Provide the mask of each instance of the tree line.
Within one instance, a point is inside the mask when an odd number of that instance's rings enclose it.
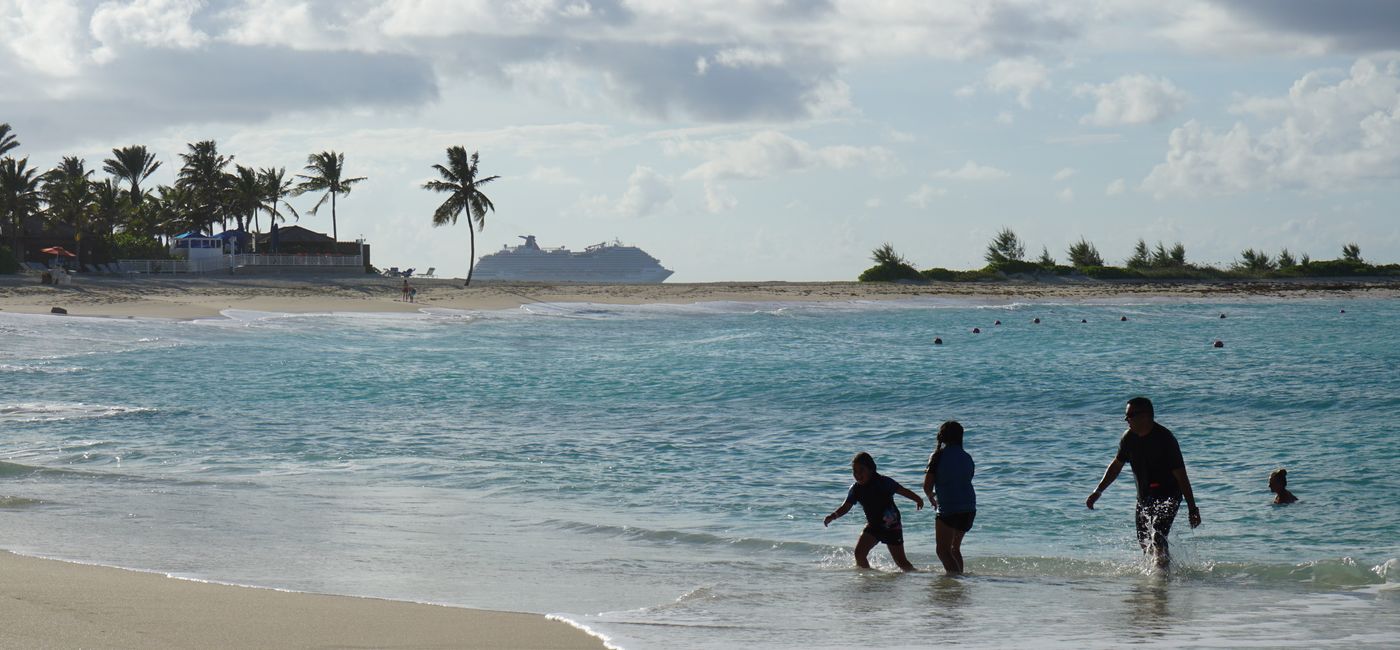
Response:
[[[180,232],[208,232],[217,224],[226,230],[231,224],[238,230],[261,233],[263,215],[268,226],[301,216],[287,199],[308,194],[321,195],[307,214],[314,216],[329,202],[333,240],[338,241],[337,200],[368,178],[346,173],[345,154],[331,150],[308,154],[302,172],[289,176],[285,167],[252,167],[235,162],[235,156],[221,153],[214,139],[186,144],[173,184],[149,188],[144,184],[163,164],[144,144],[116,148],[100,163],[104,178],[94,177],[99,170],[79,156],[65,156],[47,171],[30,165],[28,158],[13,155],[20,145],[9,123],[0,123],[0,243],[0,272],[12,272],[23,255],[22,242],[37,220],[38,230],[72,232],[75,251],[82,258],[84,245],[108,258],[167,258],[165,243]],[[425,182],[424,189],[450,195],[432,214],[433,225],[452,225],[463,212],[480,229],[485,227],[485,214],[495,207],[479,188],[499,177],[480,177],[477,152],[468,156],[463,146],[447,147],[447,163],[432,166],[441,179]],[[470,228],[473,264],[475,231]]]
[[[1027,260],[1024,241],[1010,228],[1002,228],[987,245],[984,255],[987,266],[973,270],[952,270],[940,267],[919,271],[888,242],[872,251],[873,266],[859,276],[859,281],[972,281],[1006,279],[1008,275],[1079,275],[1103,279],[1209,279],[1400,275],[1400,264],[1372,265],[1362,259],[1359,245],[1352,243],[1344,245],[1340,259],[1315,261],[1306,253],[1296,256],[1285,247],[1276,255],[1252,248],[1245,249],[1228,268],[1187,262],[1185,246],[1178,241],[1169,247],[1160,241],[1153,247],[1140,238],[1121,266],[1107,266],[1096,246],[1083,237],[1069,246],[1066,252],[1067,264],[1060,264],[1044,245],[1037,259]]]

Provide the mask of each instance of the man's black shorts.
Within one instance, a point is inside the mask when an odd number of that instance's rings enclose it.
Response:
[[[1182,499],[1178,497],[1150,497],[1138,500],[1136,510],[1136,525],[1138,540],[1144,547],[1154,547],[1164,553],[1168,547],[1168,536]]]
[[[971,510],[970,512],[950,513],[939,513],[936,517],[937,520],[942,522],[960,532],[965,533],[969,531],[972,527],[976,512]]]
[[[864,529],[863,534],[870,536],[879,542],[888,545],[903,545],[902,529],[898,528],[892,529],[877,526],[867,525]]]

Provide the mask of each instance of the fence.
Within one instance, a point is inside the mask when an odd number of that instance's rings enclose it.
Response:
[[[126,273],[165,274],[232,272],[239,268],[250,267],[276,267],[294,270],[300,267],[314,267],[329,270],[333,267],[358,270],[363,268],[362,257],[357,255],[268,255],[238,254],[191,260],[119,260],[118,265],[119,270]]]

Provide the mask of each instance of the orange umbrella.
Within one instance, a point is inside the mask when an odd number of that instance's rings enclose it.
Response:
[[[41,249],[41,253],[60,256],[77,257],[77,255],[67,250],[60,246],[55,246]]]

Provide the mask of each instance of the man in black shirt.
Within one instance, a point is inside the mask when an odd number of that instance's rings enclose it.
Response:
[[[1125,462],[1131,464],[1137,486],[1136,524],[1139,543],[1145,553],[1153,553],[1161,567],[1169,564],[1168,535],[1183,496],[1187,502],[1190,527],[1200,526],[1201,520],[1177,440],[1169,430],[1155,422],[1152,403],[1147,397],[1136,397],[1128,401],[1125,413],[1128,429],[1121,439],[1116,457],[1109,465],[1096,489],[1086,500],[1086,506],[1091,510],[1102,493],[1118,476]]]

